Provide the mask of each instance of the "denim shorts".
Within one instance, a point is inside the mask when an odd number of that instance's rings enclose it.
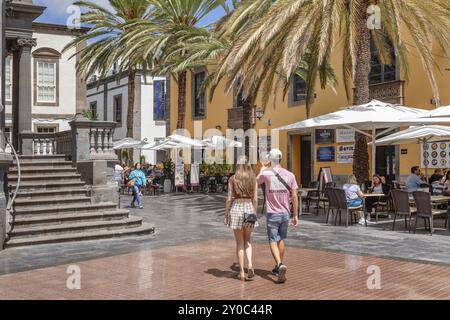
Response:
[[[270,243],[277,242],[287,239],[288,228],[290,220],[290,213],[276,213],[272,214],[267,212],[267,230],[269,241]]]
[[[358,207],[362,205],[363,203],[364,202],[360,199],[356,199],[354,200],[348,201],[347,203],[348,207]]]

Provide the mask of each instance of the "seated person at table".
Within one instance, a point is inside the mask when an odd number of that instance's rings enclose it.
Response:
[[[343,187],[344,192],[345,190],[347,204],[349,208],[352,207],[357,207],[362,206],[363,202],[364,195],[361,190],[357,183],[356,177],[354,175],[350,175],[348,178],[347,182]],[[362,225],[365,224],[364,213],[360,214],[359,215],[359,219],[358,223]]]
[[[429,179],[429,183],[430,185],[437,181],[438,182],[443,178],[442,171],[441,169],[435,169],[434,173],[433,174]]]
[[[449,169],[446,173],[446,175],[442,178],[440,182],[447,188],[450,186],[450,171]]]
[[[385,179],[382,179],[382,177],[376,174],[372,177],[372,184],[368,191],[370,193],[377,194],[381,194],[388,195],[390,191],[390,187],[385,183]],[[380,201],[381,200],[386,200],[384,199],[380,199],[380,197],[368,197],[365,202],[365,206],[366,212],[371,213],[375,210],[374,204]],[[369,214],[367,218],[370,222],[370,214]]]
[[[421,188],[428,187],[428,185],[420,178],[421,176],[420,168],[417,166],[415,166],[411,168],[411,173],[408,177],[406,181],[406,189],[408,193],[412,193],[416,191]]]

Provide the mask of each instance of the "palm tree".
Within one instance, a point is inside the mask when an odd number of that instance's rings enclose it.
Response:
[[[109,3],[113,10],[111,11],[93,2],[85,1],[78,1],[73,4],[84,9],[79,22],[87,24],[90,28],[89,32],[76,38],[65,47],[64,51],[79,46],[80,44],[89,43],[82,51],[76,54],[81,56],[76,66],[78,74],[86,80],[93,75],[99,75],[99,81],[107,77],[109,72],[119,61],[121,67],[118,71],[118,76],[126,70],[128,77],[128,99],[127,122],[127,137],[133,137],[133,130],[135,99],[135,85],[136,71],[140,68],[145,68],[147,62],[136,57],[131,64],[131,59],[126,59],[124,55],[124,49],[122,38],[127,30],[127,26],[136,21],[142,19],[146,19],[149,9],[149,5],[148,0],[109,0]]]
[[[277,0],[271,7],[265,16],[253,23],[234,40],[232,48],[222,62],[221,72],[226,73],[235,81],[239,80],[244,89],[261,81],[264,92],[268,92],[280,80],[286,84],[296,71],[300,62],[309,52],[311,59],[310,64],[322,69],[330,58],[335,46],[340,45],[343,49],[342,69],[347,96],[350,101],[352,82],[354,85],[353,104],[369,103],[369,79],[371,55],[370,50],[370,42],[372,38],[382,63],[389,64],[388,43],[392,44],[398,57],[404,78],[408,80],[408,64],[407,57],[410,50],[405,39],[408,34],[412,39],[415,53],[420,59],[431,85],[434,96],[438,101],[439,94],[433,68],[434,62],[431,47],[433,39],[441,48],[448,57],[450,52],[449,15],[448,0],[378,0],[377,4],[381,11],[381,30],[369,30],[367,24],[368,18],[367,11],[373,0]],[[356,138],[353,170],[359,181],[365,181],[369,174],[368,151],[366,137],[358,132]],[[248,96],[252,94],[249,90],[244,90],[244,95]]]
[[[209,98],[212,99],[219,81],[226,77],[226,73],[220,73],[220,61],[230,49],[234,39],[247,28],[250,23],[265,15],[273,4],[273,0],[258,0],[254,1],[234,1],[233,10],[227,9],[228,14],[212,26],[202,27],[197,26],[179,29],[171,37],[177,41],[166,42],[164,50],[164,56],[157,59],[155,70],[161,74],[179,74],[183,72],[207,65],[211,70],[203,85],[205,91],[207,87],[211,88]],[[334,86],[336,82],[336,77],[330,65],[325,65],[320,68],[312,67],[309,63],[309,57],[305,56],[304,60],[300,63],[297,74],[309,82],[315,83],[316,76],[320,75],[322,86],[329,85]],[[259,84],[251,86],[252,95],[248,95],[243,102],[243,130],[246,131],[252,127],[252,115]],[[134,32],[130,39],[133,43],[139,40],[134,47],[129,49],[131,53],[142,48],[141,43],[148,43],[145,36],[153,33],[149,31],[153,27],[151,22],[146,22],[145,30]],[[308,106],[315,87],[311,84],[307,93]],[[149,49],[150,45],[145,51],[150,52],[156,52],[159,50]],[[246,143],[246,154],[249,154],[249,143]],[[179,108],[179,117],[182,114],[183,110]],[[230,87],[237,86],[230,83]],[[154,53],[152,57],[158,57]],[[157,44],[153,44],[154,49]],[[180,91],[179,98],[182,95]]]
[[[219,7],[223,8],[228,12],[230,12],[225,0],[147,0],[150,7],[150,11],[148,17],[139,21],[130,23],[128,26],[130,30],[123,40],[128,44],[124,52],[127,59],[133,61],[134,59],[147,61],[148,67],[147,71],[151,71],[152,73],[163,74],[167,72],[173,75],[177,83],[178,89],[178,110],[177,129],[183,129],[185,125],[186,101],[186,84],[188,67],[184,68],[177,68],[176,72],[171,71],[167,63],[170,63],[166,56],[170,54],[173,56],[174,49],[179,43],[179,34],[187,31],[191,31],[199,28],[199,24],[203,18]],[[188,52],[177,50],[178,57],[182,59],[187,55]]]

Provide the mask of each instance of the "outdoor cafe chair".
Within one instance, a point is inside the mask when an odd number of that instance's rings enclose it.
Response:
[[[337,215],[337,211],[339,208],[336,196],[334,190],[334,188],[329,187],[325,189],[325,196],[327,197],[328,201],[328,209],[326,217],[326,223],[327,225],[329,221],[330,211],[332,215],[332,216]]]
[[[387,195],[383,197],[378,198],[378,200],[374,203],[373,204],[375,208],[375,218],[377,223],[378,223],[380,214],[387,215],[389,215],[389,211],[391,211],[392,203],[392,198],[390,193],[391,189],[392,188],[388,185],[386,188]]]
[[[345,192],[345,190],[336,188],[334,188],[334,193],[336,197],[338,206],[338,209],[339,219],[341,223],[341,219],[342,211],[344,211],[346,215],[346,227],[348,227],[349,223],[349,218],[351,218],[352,223],[354,218],[356,219],[354,214],[356,211],[360,211],[364,209],[362,205],[355,207],[349,207],[347,203]],[[337,223],[337,216],[336,214],[335,221],[335,226]],[[366,228],[367,226],[367,221],[364,214]]]
[[[394,231],[395,229],[397,216],[404,216],[405,222],[405,229],[408,229],[411,233],[411,221],[413,213],[416,211],[413,207],[412,209],[410,205],[409,193],[406,191],[400,190],[394,189],[396,190],[391,190],[391,195],[393,204],[394,214],[393,226],[392,230]],[[409,219],[409,229],[408,226],[408,217]]]
[[[413,195],[417,210],[416,219],[414,229],[414,233],[416,233],[417,226],[417,222],[419,219],[423,219],[425,224],[425,229],[427,229],[427,222],[429,222],[429,227],[430,235],[432,235],[435,229],[434,226],[434,217],[445,217],[445,226],[449,225],[449,231],[450,233],[449,214],[448,205],[446,209],[433,209],[431,196],[429,192],[417,191],[412,193]]]

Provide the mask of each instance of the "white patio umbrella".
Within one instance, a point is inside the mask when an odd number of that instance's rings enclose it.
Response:
[[[113,147],[115,150],[120,149],[129,149],[140,148],[148,144],[147,140],[139,140],[131,138],[125,138],[118,141],[114,142]]]
[[[375,145],[394,145],[411,144],[418,143],[437,142],[446,140],[450,140],[450,126],[432,125],[425,125],[423,126],[415,126],[395,133],[385,137],[379,139],[375,141]]]
[[[376,145],[392,145],[413,144],[417,144],[450,140],[450,126],[431,125],[423,126],[411,127],[405,130],[400,131],[390,135],[377,140],[375,142]],[[424,162],[426,176],[428,176],[428,164]]]
[[[205,139],[203,140],[202,141],[205,146],[205,147],[219,149],[219,150],[223,150],[229,148],[241,148],[243,143],[229,139],[222,136],[217,136],[217,135]]]
[[[196,147],[200,148],[204,146],[204,145],[201,141],[192,139],[184,136],[178,135],[171,135],[162,141],[153,145],[142,146],[141,150],[167,150],[174,149],[189,148]]]
[[[426,114],[426,117],[450,117],[450,105],[446,106],[443,106],[435,109],[431,111]]]
[[[370,103],[348,107],[338,111],[302,121],[289,125],[278,128],[280,130],[286,130],[292,132],[302,132],[314,129],[321,129],[350,128],[371,138],[373,142],[376,138],[402,126],[431,124],[450,123],[450,118],[436,118],[426,117],[427,111],[422,109],[390,104],[373,99]],[[372,143],[372,170],[375,174],[376,145]],[[376,129],[386,129],[381,132],[377,133]],[[370,130],[371,134],[364,132]]]

